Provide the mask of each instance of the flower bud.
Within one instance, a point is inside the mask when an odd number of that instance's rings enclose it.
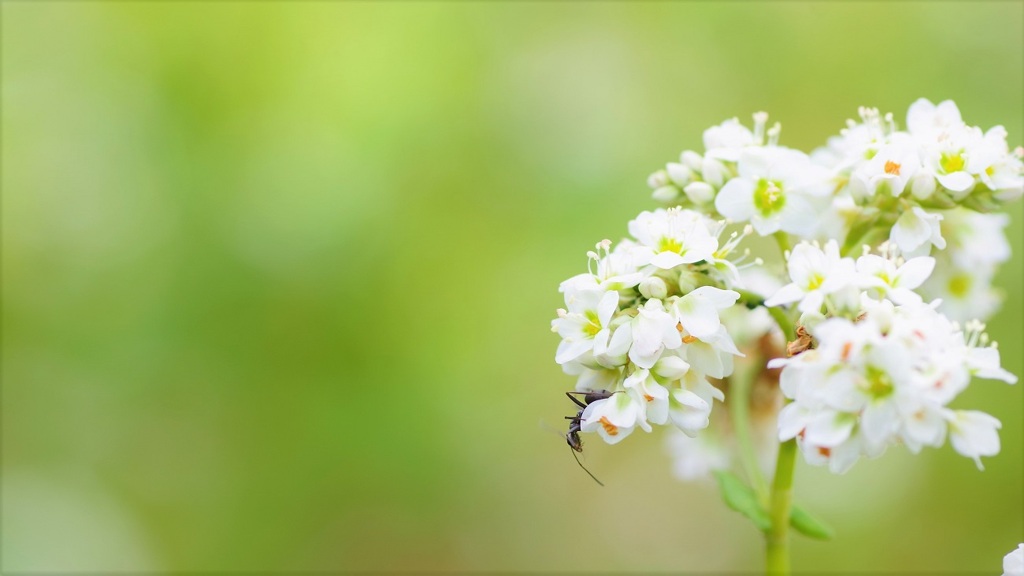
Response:
[[[705,182],[693,182],[684,187],[684,192],[688,199],[697,205],[709,203],[715,197],[715,189],[709,184]]]
[[[639,291],[645,298],[652,299],[662,299],[666,297],[668,293],[668,287],[664,280],[656,276],[647,278],[641,281],[638,287]]]
[[[660,170],[653,173],[648,177],[647,182],[648,186],[652,189],[657,189],[666,185],[669,183],[668,176],[665,170]]]
[[[676,380],[681,378],[689,371],[690,365],[680,357],[672,355],[663,355],[655,364],[651,369],[657,376],[671,380]]]
[[[936,189],[936,182],[934,176],[928,172],[922,172],[915,175],[911,182],[911,192],[914,197],[920,200],[924,200],[932,196]]]
[[[703,179],[708,183],[715,187],[721,187],[724,183],[727,174],[725,166],[719,161],[709,158],[704,158],[702,168]]]
[[[682,164],[694,171],[698,172],[702,169],[703,161],[702,156],[693,151],[687,150],[682,153],[680,159]]]
[[[651,197],[660,202],[674,202],[680,195],[680,190],[676,187],[672,185],[666,185],[654,190]]]
[[[802,313],[797,323],[797,324],[804,327],[809,330],[813,330],[813,328],[825,320],[825,316],[819,312],[815,311]]]
[[[680,187],[683,187],[693,181],[693,171],[683,164],[675,163],[668,163],[666,167],[668,176],[674,184]]]
[[[684,269],[680,272],[678,281],[680,292],[686,294],[692,291],[701,285],[701,277],[702,275],[691,270],[687,267],[683,267]]]

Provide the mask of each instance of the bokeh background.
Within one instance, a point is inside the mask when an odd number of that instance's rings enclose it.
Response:
[[[1024,6],[1019,2],[683,2],[677,3],[21,2],[2,3],[2,571],[122,570],[743,571],[761,568],[761,538],[742,517],[723,508],[712,486],[673,481],[661,434],[635,435],[616,448],[589,442],[586,463],[608,486],[602,489],[578,469],[561,437],[572,382],[552,361],[558,338],[549,332],[559,281],[582,270],[594,241],[624,236],[627,220],[653,206],[644,178],[686,148],[699,147],[703,128],[764,109],[783,124],[783,143],[810,150],[867,104],[902,115],[915,98],[954,99],[972,125],[1006,125],[1013,145],[1024,141]],[[839,477],[801,464],[797,471],[797,498],[836,528],[839,539],[827,544],[797,538],[793,558],[798,571],[1000,572],[1002,556],[1023,540],[1022,387],[980,381],[957,404],[984,410],[1003,420],[1003,452],[981,472],[947,446],[915,457],[898,448]],[[990,326],[1011,372],[1022,373],[1022,210],[1011,208],[1014,257],[999,276],[1007,304]]]

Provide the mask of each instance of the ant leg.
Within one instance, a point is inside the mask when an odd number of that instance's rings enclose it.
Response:
[[[579,392],[566,392],[566,396],[571,400],[577,405],[582,408],[586,408],[588,406],[576,398],[571,394],[586,394]]]
[[[596,482],[601,486],[604,487],[604,484],[593,475],[582,463],[577,455],[575,449],[572,452],[574,458],[581,468]]]

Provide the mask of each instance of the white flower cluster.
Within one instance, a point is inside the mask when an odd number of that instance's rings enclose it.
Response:
[[[683,151],[679,163],[669,163],[665,169],[651,175],[648,180],[656,199],[666,202],[677,202],[683,199],[707,211],[714,211],[734,222],[749,222],[762,237],[780,231],[806,238],[813,237],[817,230],[817,215],[827,208],[833,187],[828,169],[813,163],[805,153],[778,145],[780,129],[778,124],[766,130],[767,113],[754,114],[755,124],[753,132],[733,118],[704,132],[706,153],[702,156],[695,151]]]
[[[937,263],[935,272],[921,288],[922,295],[929,299],[941,299],[939,310],[954,320],[964,322],[974,319],[987,320],[998,308],[1002,299],[1000,293],[992,287],[992,281],[999,266],[1010,258],[1010,247],[1003,231],[1010,221],[1006,214],[982,214],[964,209],[946,211],[942,226],[942,235],[949,240],[946,249],[935,253]]]
[[[861,108],[861,122],[848,121],[848,127],[811,155],[778,145],[780,125],[767,129],[767,113],[755,113],[753,131],[733,119],[704,131],[705,154],[684,150],[678,163],[670,163],[647,179],[656,199],[670,204],[689,204],[739,223],[749,221],[762,237],[780,231],[802,238],[845,239],[856,247],[879,226],[889,233],[887,237],[907,255],[927,255],[933,245],[942,250],[946,245],[940,229],[941,211],[963,206],[982,213],[991,211],[1024,194],[1024,149],[1009,150],[1006,130],[1000,125],[986,131],[963,123],[958,107],[949,100],[936,105],[922,98],[909,107],[906,131],[897,130],[892,114],[880,115],[877,109]]]
[[[925,446],[941,446],[948,436],[954,449],[976,461],[999,452],[998,420],[983,412],[956,410],[949,405],[975,377],[1015,382],[1017,378],[1000,367],[999,354],[978,320],[992,315],[1001,301],[991,280],[1011,251],[1003,233],[1009,218],[992,212],[1024,194],[1024,148],[1009,149],[1006,130],[999,126],[986,130],[965,124],[955,103],[920,100],[909,106],[905,130],[898,129],[892,115],[862,107],[859,118],[810,155],[779,145],[780,125],[769,126],[767,113],[755,113],[752,130],[733,118],[703,132],[704,153],[688,150],[647,179],[656,199],[672,207],[642,213],[628,225],[631,238],[613,247],[605,240],[590,254],[590,271],[561,283],[566,307],[551,324],[562,339],[555,357],[566,373],[577,377],[576,391],[594,393],[569,432],[597,432],[607,443],[617,443],[635,430],[671,422],[691,438],[708,426],[713,400],[724,400],[735,357],[749,353],[766,368],[783,368],[780,382],[761,376],[790,401],[777,415],[777,439],[798,441],[806,460],[843,473],[863,455],[875,457],[896,443],[916,452]],[[679,475],[692,478],[733,462],[729,424],[707,431],[722,437],[673,441]],[[775,238],[783,252],[788,280],[770,274],[773,268],[740,264],[750,252],[735,258],[738,242],[752,233]],[[767,351],[763,341],[795,332],[795,341],[783,343],[789,358]],[[745,224],[743,231],[724,236],[730,224]],[[775,407],[759,421],[776,421]]]
[[[975,460],[981,468],[980,457],[999,453],[998,420],[983,412],[948,409],[947,405],[966,388],[973,376],[1015,383],[1017,378],[1001,368],[996,343],[989,343],[981,323],[969,323],[964,330],[924,302],[910,300],[898,306],[885,299],[877,301],[863,295],[861,312],[855,320],[832,316],[809,329],[816,347],[786,359],[770,361],[769,368],[783,367],[780,382],[782,393],[792,401],[779,413],[779,438],[784,441],[796,437],[808,463],[827,464],[832,472],[844,473],[863,455],[876,458],[891,444],[902,443],[915,453],[925,446],[941,447],[948,432],[954,450]]]
[[[634,240],[624,240],[612,249],[610,240],[597,244],[597,252],[589,252],[590,271],[561,283],[566,306],[552,322],[552,329],[562,337],[555,357],[566,373],[577,376],[577,391],[609,391],[611,396],[590,403],[582,414],[581,431],[598,433],[610,444],[623,440],[637,427],[651,432],[651,425],[671,422],[691,436],[708,425],[713,401],[724,397],[707,379],[727,377],[733,370],[733,356],[741,354],[719,318],[719,312],[735,304],[740,294],[727,288],[739,282],[737,260],[727,260],[745,234],[734,233],[720,243],[719,236],[725,226],[693,211],[674,208],[642,213],[628,225]]]
[[[928,254],[932,245],[941,250],[946,246],[939,225],[944,215],[938,211],[963,206],[982,213],[994,210],[1024,193],[1023,150],[1019,147],[1011,153],[1007,141],[1007,131],[1000,125],[986,131],[963,122],[958,107],[950,100],[936,105],[923,98],[909,106],[906,131],[897,130],[891,113],[881,117],[877,109],[860,109],[861,122],[848,121],[848,127],[812,155],[818,163],[830,169],[837,187],[832,210],[842,214],[849,231],[858,241],[866,232],[864,224],[891,226],[889,237],[905,254]]]

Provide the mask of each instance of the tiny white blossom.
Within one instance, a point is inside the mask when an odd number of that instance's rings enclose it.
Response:
[[[719,213],[736,222],[750,221],[756,231],[763,236],[780,230],[807,238],[813,233],[817,223],[816,216],[815,198],[827,195],[831,188],[828,173],[822,168],[811,163],[809,158],[801,152],[781,147],[747,148],[741,152],[737,166],[738,176],[728,181],[715,199],[715,206]]]
[[[840,257],[838,243],[834,240],[830,240],[823,249],[808,243],[797,244],[789,255],[787,266],[792,283],[784,286],[765,302],[766,307],[777,306],[799,301],[798,309],[802,312],[819,311],[827,295],[837,292],[845,287],[855,279],[855,264],[852,259]]]
[[[609,444],[615,444],[628,437],[639,423],[643,422],[642,418],[643,406],[630,394],[620,392],[614,394],[608,398],[595,401],[588,405],[581,416],[581,431],[586,432],[596,432]]]
[[[709,286],[702,286],[675,300],[673,310],[677,321],[689,335],[702,340],[709,340],[716,334],[722,325],[719,316],[719,311],[731,307],[739,298],[739,293],[731,290],[724,290]]]
[[[643,212],[635,219],[629,222],[629,231],[645,249],[646,261],[660,269],[670,269],[680,265],[698,262],[709,258],[718,247],[717,239],[710,234],[701,215],[695,211],[673,208],[668,210],[662,209],[651,212]]]
[[[1002,427],[999,420],[985,413],[976,411],[946,411],[951,444],[957,452],[974,460],[979,469],[984,469],[980,459],[981,456],[992,456],[998,454],[1000,446],[997,430]]]
[[[658,383],[651,372],[645,369],[636,371],[623,382],[624,389],[634,392],[635,396],[643,400],[641,404],[644,408],[644,420],[653,424],[662,425],[668,421],[669,409],[669,390]]]
[[[921,250],[926,252],[933,245],[940,249],[944,249],[946,245],[941,233],[940,222],[944,217],[939,214],[929,214],[920,207],[914,206],[910,210],[904,211],[890,231],[889,240],[896,245],[905,254],[915,254]]]
[[[959,109],[953,101],[947,100],[936,105],[924,98],[916,100],[909,108],[907,115],[907,127],[909,132],[916,137],[922,139],[931,139],[941,134],[960,127],[963,123]]]
[[[729,447],[724,445],[711,434],[701,434],[695,437],[686,434],[678,430],[674,430],[667,438],[668,451],[673,458],[672,470],[675,477],[684,481],[690,481],[708,479],[713,471],[728,469],[732,459]]]
[[[862,278],[862,287],[875,289],[883,296],[898,304],[920,302],[922,297],[913,291],[923,284],[935,267],[935,259],[927,256],[912,258],[897,266],[896,260],[872,254],[866,254],[856,260],[857,272]]]
[[[706,151],[706,155],[724,161],[735,162],[739,159],[740,153],[743,149],[756,144],[754,133],[741,124],[737,118],[732,118],[706,130],[703,135],[703,140]]]
[[[1024,191],[1024,173],[1021,156],[1010,152],[1005,127],[995,126],[987,131],[981,140],[975,146],[967,160],[966,170],[978,178],[986,187],[997,192],[1001,200],[1009,200],[1020,196]]]
[[[1003,263],[1010,258],[1011,252],[1004,231],[1009,223],[1009,217],[1005,214],[983,214],[961,209],[946,212],[941,224],[943,236],[949,240],[948,253],[957,267],[968,270],[975,270],[980,265],[994,265]]]
[[[626,239],[617,245],[614,250],[610,250],[611,241],[605,240],[597,245],[598,252],[588,252],[590,271],[573,277],[563,282],[558,289],[563,293],[587,290],[622,290],[634,287],[644,278],[644,274],[639,271],[639,267],[644,264],[644,251],[633,242]]]
[[[595,338],[603,332],[607,333],[612,316],[617,309],[618,293],[611,291],[581,290],[566,292],[566,303],[568,310],[558,310],[558,318],[552,321],[552,329],[558,332],[563,339],[556,353],[556,362],[560,364],[574,360],[593,350]]]
[[[921,288],[922,294],[928,298],[942,300],[939,309],[953,320],[963,322],[973,319],[986,319],[997,310],[1001,301],[1001,296],[992,286],[996,266],[980,261],[972,268],[953,265],[943,251],[938,255],[943,265],[937,266],[935,271]]]
[[[662,301],[655,299],[650,299],[640,309],[631,323],[632,344],[628,354],[631,361],[639,367],[648,369],[654,366],[664,350],[677,348],[682,345],[681,337],[676,327],[676,320],[666,311]]]
[[[725,397],[720,391],[709,383],[703,375],[691,369],[683,379],[683,387],[671,391],[669,410],[670,419],[681,431],[692,437],[708,426],[714,398],[722,401]]]
[[[900,196],[904,191],[909,181],[913,178],[920,166],[917,149],[909,142],[901,142],[897,144],[890,144],[883,147],[869,160],[858,167],[853,173],[851,180],[851,185],[859,195],[873,196],[881,189],[891,196]]]

